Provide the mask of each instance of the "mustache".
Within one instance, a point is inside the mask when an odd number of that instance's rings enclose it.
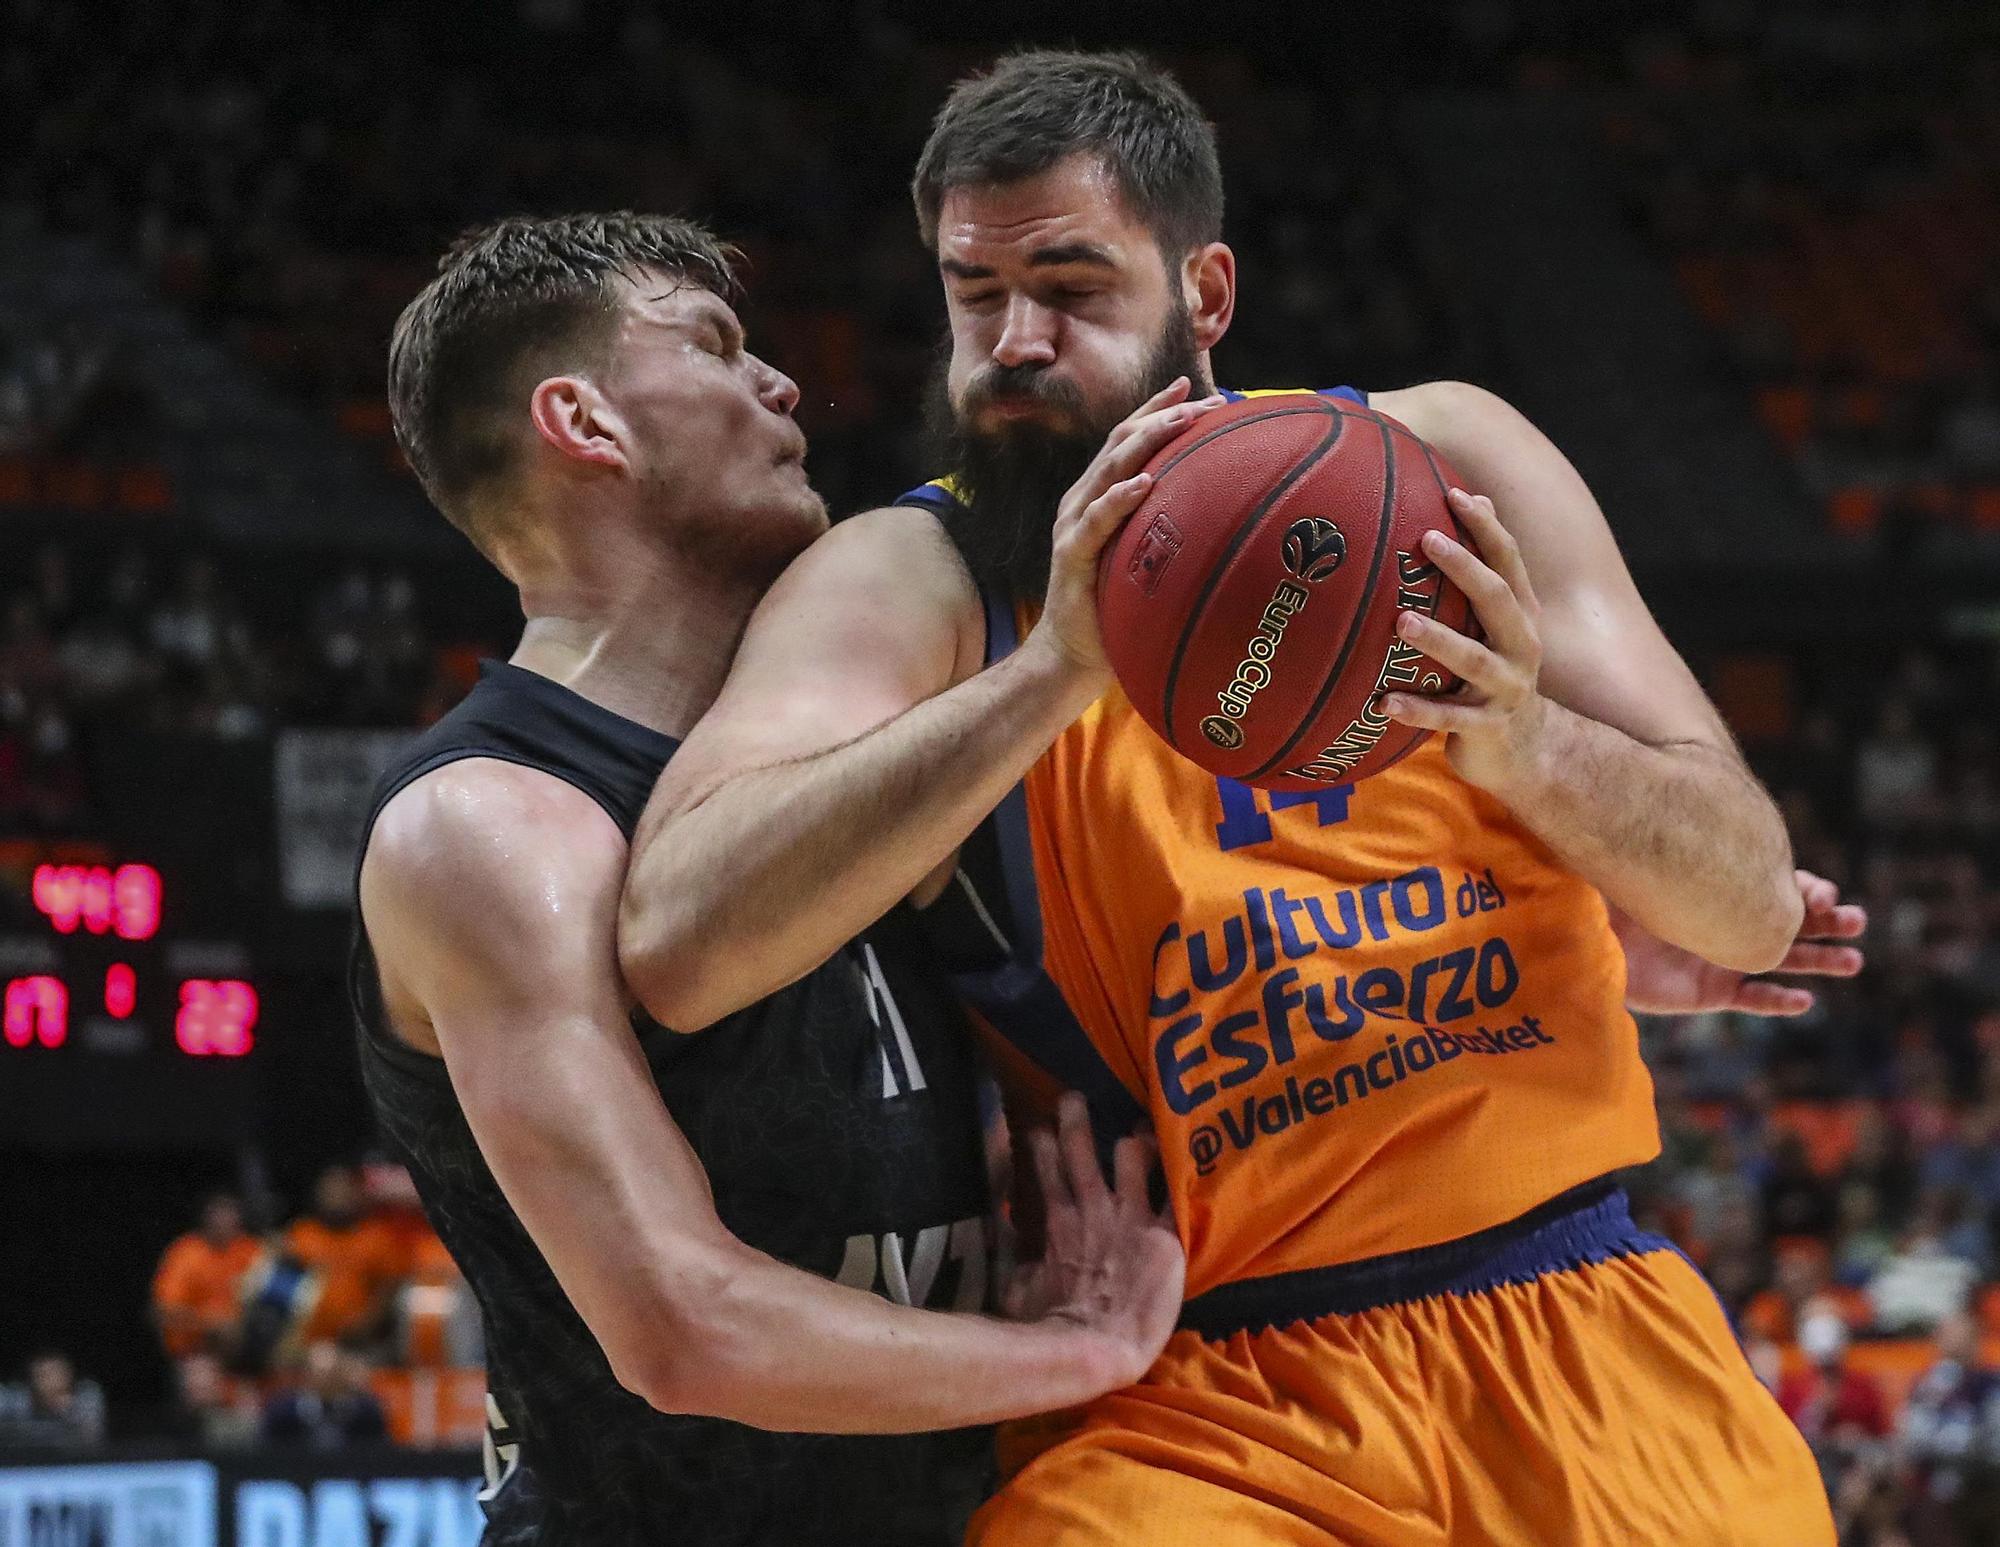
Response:
[[[1052,375],[1046,367],[1026,365],[1007,366],[995,365],[987,368],[969,381],[963,396],[961,413],[971,416],[1003,399],[1029,400],[1046,407],[1057,409],[1073,419],[1087,419],[1087,405],[1081,391],[1074,382]]]

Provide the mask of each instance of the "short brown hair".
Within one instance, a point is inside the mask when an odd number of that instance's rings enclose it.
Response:
[[[1131,210],[1149,225],[1163,253],[1172,259],[1221,235],[1224,195],[1214,130],[1195,102],[1169,73],[1137,53],[1030,50],[1006,55],[987,71],[958,82],[939,111],[916,168],[912,190],[924,243],[935,249],[942,196],[954,187],[1002,184],[1039,174],[1079,151],[1101,156]]]
[[[654,270],[733,301],[739,291],[733,265],[739,254],[697,224],[679,218],[618,212],[547,217],[509,217],[465,232],[439,261],[438,274],[402,312],[393,331],[389,350],[388,395],[395,437],[432,502],[491,557],[489,520],[481,514],[484,491],[509,471],[512,459],[509,426],[520,412],[525,368],[550,375],[603,343],[618,309],[612,280]]]

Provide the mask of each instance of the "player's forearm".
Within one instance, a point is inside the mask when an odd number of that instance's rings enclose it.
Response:
[[[620,909],[620,966],[632,991],[656,1018],[681,1030],[696,1029],[799,978],[903,898],[964,840],[1096,693],[1095,680],[1032,641],[1007,659],[851,741],[810,757],[737,775],[684,812],[648,813],[635,847]]]
[[[643,1370],[641,1393],[662,1410],[698,1413],[772,1430],[842,1433],[914,1433],[994,1422],[1082,1403],[1135,1377],[1118,1349],[1100,1334],[1067,1322],[1015,1323],[984,1315],[912,1309],[817,1277],[743,1248],[713,1297],[672,1319],[677,1347],[661,1346]]]
[[[1753,776],[1729,755],[1703,743],[1651,746],[1550,701],[1540,754],[1509,783],[1490,790],[1571,868],[1595,885],[1609,901],[1658,937],[1718,964],[1748,972],[1768,971],[1785,955],[1800,925],[1802,906],[1793,873],[1789,840],[1777,809]]]

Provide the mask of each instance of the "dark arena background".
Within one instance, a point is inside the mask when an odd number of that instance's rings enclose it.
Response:
[[[1636,1208],[1705,1268],[1753,1360],[1815,1446],[1848,1543],[2000,1542],[2000,1373],[1980,1378],[1981,1410],[1930,1411],[1917,1384],[1945,1356],[2000,1370],[2000,7],[1952,0],[1747,0],[1130,9],[1115,27],[1089,7],[675,6],[605,0],[442,0],[420,7],[0,0],[0,1544],[470,1544],[484,1396],[472,1301],[372,1131],[343,990],[354,835],[373,774],[514,639],[512,594],[426,503],[391,441],[383,388],[387,331],[455,231],[501,213],[626,207],[701,217],[748,255],[750,344],[801,382],[813,480],[839,515],[916,483],[919,398],[943,318],[907,195],[909,167],[949,83],[1006,45],[1138,45],[1173,67],[1218,125],[1246,302],[1216,361],[1226,384],[1479,382],[1522,406],[1589,478],[1648,599],[1784,807],[1799,859],[1870,908],[1869,968],[1798,1019],[1645,1018],[1666,1153],[1629,1180]],[[305,1424],[298,1392],[352,1421]]]

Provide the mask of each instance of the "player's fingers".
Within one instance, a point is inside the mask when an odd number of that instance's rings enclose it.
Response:
[[[1455,675],[1489,695],[1503,693],[1515,685],[1509,678],[1507,665],[1490,648],[1418,612],[1406,611],[1398,616],[1397,629],[1399,636]]]
[[[1029,1129],[1027,1137],[1044,1203],[1048,1230],[1051,1235],[1067,1228],[1067,1216],[1075,1208],[1075,1201],[1064,1173],[1055,1136],[1052,1131],[1044,1127]]]
[[[1796,986],[1752,979],[1740,984],[1729,1007],[1745,1014],[1775,1017],[1785,1017],[1803,1014],[1814,1006],[1815,998],[1811,991]]]
[[[1839,902],[1839,889],[1835,882],[1799,867],[1795,872],[1795,879],[1808,915],[1833,909]]]
[[[1150,1213],[1148,1181],[1158,1150],[1156,1141],[1148,1134],[1133,1134],[1119,1141],[1114,1150],[1115,1191],[1122,1208],[1141,1213]]]
[[[1453,511],[1474,541],[1478,554],[1505,580],[1531,616],[1537,611],[1538,605],[1524,558],[1516,539],[1500,520],[1491,498],[1455,488],[1448,497]]]
[[[1152,475],[1141,472],[1112,485],[1087,505],[1075,529],[1074,539],[1092,559],[1117,529],[1142,503],[1153,482]]]
[[[1853,947],[1803,942],[1794,943],[1774,972],[1846,978],[1856,976],[1863,967],[1863,954]]]
[[[1843,904],[1823,911],[1809,909],[1801,932],[1802,936],[1815,939],[1854,939],[1865,933],[1867,926],[1867,914],[1865,908],[1852,904]]]
[[[1087,1107],[1083,1097],[1075,1092],[1066,1092],[1061,1100],[1058,1118],[1058,1136],[1070,1189],[1078,1204],[1086,1208],[1108,1201],[1109,1193],[1097,1155]]]
[[[1119,482],[1138,473],[1158,450],[1221,399],[1217,398],[1175,405],[1126,422],[1113,434],[1069,492],[1060,508],[1056,525],[1058,532],[1081,519],[1090,502]]]
[[[1114,479],[1128,476],[1143,467],[1158,451],[1195,421],[1221,403],[1219,395],[1198,400],[1177,403],[1127,420],[1099,454],[1098,469],[1103,476]]]
[[[1186,399],[1193,391],[1193,380],[1185,374],[1177,377],[1127,415],[1114,432],[1114,436],[1126,431],[1139,420],[1152,413]]]
[[[1539,666],[1539,638],[1511,585],[1469,549],[1442,532],[1434,530],[1423,535],[1424,552],[1470,600],[1485,634],[1504,657],[1527,666]]]
[[[1491,718],[1491,711],[1482,703],[1470,703],[1453,698],[1396,693],[1384,696],[1381,703],[1382,713],[1390,719],[1406,725],[1441,732],[1464,732],[1479,729]]]

